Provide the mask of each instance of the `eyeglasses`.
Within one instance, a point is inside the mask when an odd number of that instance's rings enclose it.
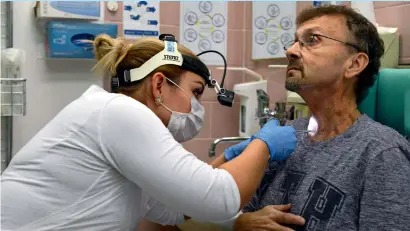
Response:
[[[361,51],[361,48],[354,44],[347,42],[346,42],[333,38],[324,35],[318,34],[314,34],[310,33],[300,37],[298,41],[291,41],[286,44],[285,43],[284,49],[286,50],[293,46],[296,42],[299,42],[300,46],[306,46],[310,47],[316,45],[319,41],[318,42],[318,37],[321,37],[336,41],[352,47],[356,49],[357,51]]]

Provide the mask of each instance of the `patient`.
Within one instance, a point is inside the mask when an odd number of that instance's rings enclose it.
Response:
[[[373,76],[379,71],[380,59],[384,52],[384,45],[375,28],[366,18],[347,7],[334,5],[308,9],[299,14],[297,18],[296,40],[285,46],[289,62],[286,77],[286,88],[297,93],[304,99],[318,123],[318,129],[315,135],[299,133],[297,148],[286,162],[270,166],[258,191],[250,204],[246,206],[234,225],[234,231],[255,230],[292,230],[285,227],[300,230],[408,230],[410,226],[410,145],[399,133],[374,121],[358,111],[357,105],[365,95],[367,90],[374,82]],[[297,130],[307,130],[309,118],[295,120],[289,124]],[[296,214],[306,219],[304,224],[296,221],[295,217],[285,220],[283,215]],[[274,207],[268,205],[283,205]]]
[[[358,111],[357,105],[364,97],[368,88],[373,84],[375,75],[380,68],[380,59],[384,52],[384,45],[378,34],[377,30],[366,18],[347,7],[334,5],[308,9],[299,14],[297,18],[297,29],[295,42],[286,45],[288,61],[286,88],[299,94],[306,102],[318,124],[318,128],[315,134],[299,133],[297,149],[285,162],[271,165],[254,198],[234,223],[233,230],[238,231],[289,230],[384,230],[408,230],[410,226],[410,145],[399,133],[374,121]],[[289,124],[297,130],[307,130],[309,118],[295,120]],[[166,228],[162,230],[179,230],[176,228]],[[302,222],[297,215],[303,216]]]

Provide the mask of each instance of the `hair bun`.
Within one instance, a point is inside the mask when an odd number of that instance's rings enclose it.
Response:
[[[121,38],[116,38],[118,39],[113,38],[106,34],[102,34],[97,36],[93,42],[95,58],[99,61],[101,61],[102,71],[105,72],[110,72],[111,76],[116,74],[116,67],[128,53],[132,46],[131,44],[127,44],[125,40]],[[96,65],[99,66],[101,65]]]
[[[94,48],[94,53],[98,61],[100,60],[110,52],[114,49],[113,48],[117,45],[116,39],[110,37],[109,35],[105,34],[101,34],[96,37],[93,44]]]
[[[125,40],[121,38],[113,38],[106,34],[100,34],[102,35],[98,35],[94,41],[94,52],[97,60],[99,61],[109,53],[112,52],[118,57],[121,57],[127,54],[132,45],[131,44],[127,44]]]

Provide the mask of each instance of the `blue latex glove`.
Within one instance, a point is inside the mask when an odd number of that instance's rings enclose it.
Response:
[[[270,153],[270,157],[269,164],[273,161],[279,161],[284,160],[289,157],[296,147],[296,143],[297,139],[295,129],[289,126],[279,126],[279,121],[273,119],[269,120],[255,136],[255,139],[259,139],[265,142],[269,149]]]
[[[240,155],[254,138],[254,136],[252,136],[252,137],[235,145],[231,146],[224,150],[224,156],[226,161],[229,161]]]

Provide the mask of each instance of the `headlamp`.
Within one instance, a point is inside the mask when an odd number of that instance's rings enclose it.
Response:
[[[227,65],[225,57],[219,51],[209,50],[198,54],[198,56],[211,52],[219,54],[224,59],[225,68],[220,86],[215,79],[212,78],[211,73],[205,64],[200,60],[189,55],[181,54],[178,50],[178,42],[172,34],[161,34],[158,38],[164,42],[164,50],[163,50],[152,57],[142,65],[137,68],[126,70],[117,71],[117,76],[113,76],[111,79],[111,89],[114,91],[119,88],[125,86],[130,86],[134,82],[142,80],[144,78],[157,68],[164,65],[175,65],[187,71],[195,73],[203,78],[208,87],[214,88],[217,94],[218,102],[222,105],[231,107],[234,100],[234,92],[223,88],[223,83],[225,78]]]

